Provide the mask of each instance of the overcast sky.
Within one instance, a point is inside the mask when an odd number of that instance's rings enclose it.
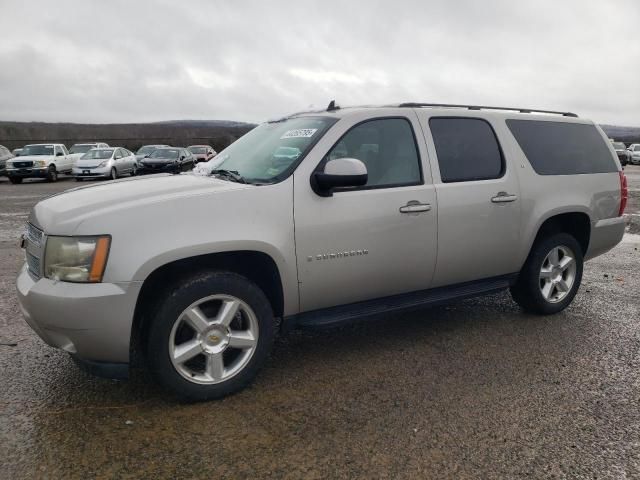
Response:
[[[351,105],[418,101],[483,104],[569,110],[602,123],[640,126],[640,0],[464,1],[399,0],[387,1],[182,1],[58,0],[54,1],[0,0],[0,119],[28,121],[127,122],[179,119],[224,119],[257,122],[313,106],[322,108],[334,97],[340,105]]]

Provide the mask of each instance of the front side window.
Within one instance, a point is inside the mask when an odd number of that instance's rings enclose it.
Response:
[[[406,118],[388,118],[367,121],[355,126],[344,135],[325,157],[325,161],[341,158],[355,158],[362,161],[367,168],[368,180],[364,188],[371,187],[388,187],[420,184],[422,180],[419,155],[411,124]]]
[[[486,180],[500,178],[504,171],[504,160],[495,134],[489,123],[482,119],[470,118],[437,118],[430,119],[429,124],[436,150],[440,171],[441,181],[445,183]]]
[[[637,145],[634,147],[634,151],[640,151],[640,145]]]

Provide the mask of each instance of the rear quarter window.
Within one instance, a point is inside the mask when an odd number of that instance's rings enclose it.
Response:
[[[594,125],[547,121],[507,119],[506,123],[536,173],[540,175],[567,175],[617,172],[617,165],[605,141],[602,136]]]

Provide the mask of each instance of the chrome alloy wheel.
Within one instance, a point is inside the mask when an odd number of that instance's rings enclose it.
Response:
[[[575,281],[576,275],[576,264],[574,251],[567,247],[562,245],[553,248],[546,256],[541,269],[539,277],[539,284],[542,295],[545,300],[551,303],[556,303],[562,301],[570,291]]]
[[[183,311],[174,324],[169,337],[169,353],[172,364],[178,373],[188,381],[199,384],[216,384],[226,381],[238,373],[248,364],[256,349],[258,340],[259,330],[257,318],[252,309],[244,301],[229,295],[214,295],[197,300]]]

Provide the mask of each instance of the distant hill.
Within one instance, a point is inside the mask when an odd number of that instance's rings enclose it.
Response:
[[[124,124],[89,124],[67,123],[23,122],[0,121],[0,143],[10,149],[18,148],[30,143],[57,142],[70,146],[75,143],[103,141],[115,146],[122,146],[134,150],[145,144],[168,144],[174,146],[186,146],[194,144],[209,144],[219,151],[253,128],[254,124],[222,120],[178,120],[150,123]]]
[[[610,138],[615,140],[624,142],[628,144],[633,143],[640,143],[640,127],[630,127],[607,125],[600,125],[603,130],[608,136]]]
[[[73,143],[103,141],[115,146],[122,146],[136,151],[141,145],[158,143],[176,146],[186,146],[194,144],[209,144],[219,151],[256,126],[255,124],[224,120],[172,120],[149,123],[123,124],[87,124],[65,123],[23,122],[0,121],[0,144],[11,149],[21,147],[29,143],[56,142],[63,143],[70,147]],[[640,143],[640,127],[631,127],[608,125],[600,125],[609,138],[627,143]]]

